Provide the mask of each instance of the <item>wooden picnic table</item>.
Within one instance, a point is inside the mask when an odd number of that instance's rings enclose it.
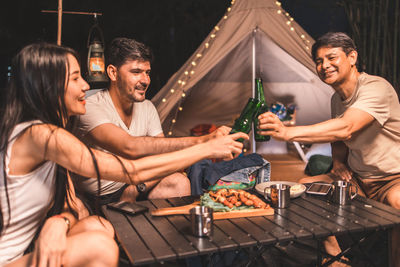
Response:
[[[302,196],[291,200],[290,206],[286,209],[275,209],[274,215],[244,218],[226,219],[214,221],[214,233],[212,237],[200,238],[192,236],[190,226],[190,217],[186,215],[178,215],[157,217],[151,216],[149,212],[140,215],[130,216],[102,207],[106,217],[114,226],[117,238],[126,254],[131,265],[139,265],[155,263],[160,263],[202,255],[249,248],[274,246],[283,242],[307,240],[312,239],[320,241],[328,236],[333,235],[368,233],[389,229],[400,224],[400,211],[382,203],[359,196],[354,199],[350,205],[342,206],[331,203],[324,197],[319,197],[303,194]],[[184,197],[161,200],[147,200],[138,203],[147,206],[150,210],[161,208],[186,205],[191,203],[199,197]],[[318,250],[318,261],[320,264],[320,253]]]

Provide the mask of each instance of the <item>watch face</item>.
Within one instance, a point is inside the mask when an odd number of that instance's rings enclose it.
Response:
[[[137,185],[137,190],[140,192],[145,192],[146,188],[146,185],[143,183],[141,183]]]

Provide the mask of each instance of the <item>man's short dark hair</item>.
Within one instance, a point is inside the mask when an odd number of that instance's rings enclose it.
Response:
[[[130,60],[147,61],[151,63],[153,59],[152,51],[149,47],[144,44],[133,39],[125,38],[114,38],[108,48],[106,56],[107,65],[112,64],[118,68]]]
[[[322,47],[342,48],[342,49],[346,54],[347,55],[352,51],[357,51],[356,48],[354,41],[345,33],[341,32],[329,32],[318,38],[312,47],[312,58],[315,63],[317,50]]]

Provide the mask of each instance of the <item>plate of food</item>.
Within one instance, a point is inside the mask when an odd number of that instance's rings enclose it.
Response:
[[[264,195],[264,189],[267,187],[269,187],[274,184],[285,184],[291,186],[290,189],[290,197],[293,198],[299,197],[299,196],[305,192],[306,188],[306,186],[300,183],[285,181],[271,181],[269,182],[264,182],[256,185],[255,188],[258,193],[262,195]],[[266,192],[268,194],[270,193],[270,189],[267,189]]]
[[[162,208],[150,211],[152,216],[161,216],[183,214],[189,214],[191,208],[198,206],[205,206],[213,209],[213,216],[214,220],[257,216],[274,215],[274,209],[269,206],[269,205],[255,195],[243,190],[229,189],[220,189],[216,191],[209,191],[205,193],[200,197],[200,201],[196,201],[188,205],[173,207]]]

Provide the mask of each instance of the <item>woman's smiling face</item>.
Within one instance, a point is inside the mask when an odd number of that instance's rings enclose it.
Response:
[[[85,105],[85,92],[90,89],[89,84],[82,78],[79,64],[77,60],[73,55],[69,54],[68,57],[69,69],[66,77],[67,77],[68,81],[66,81],[65,99],[65,103],[68,114],[68,116],[85,114],[86,110]]]

